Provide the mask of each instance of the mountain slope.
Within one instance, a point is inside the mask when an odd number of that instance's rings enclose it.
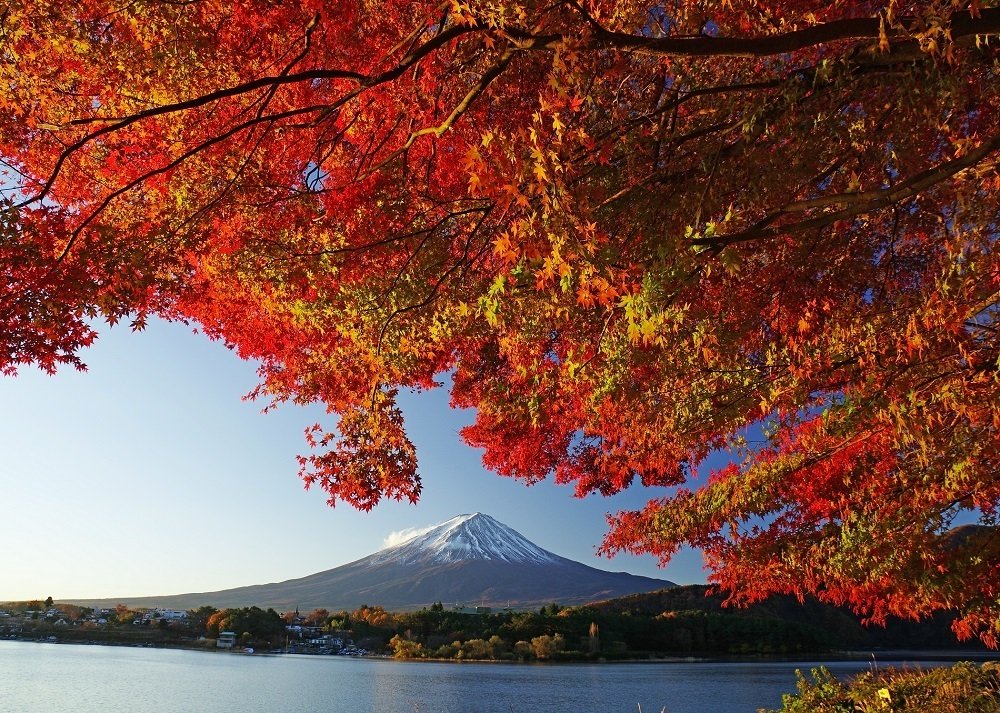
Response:
[[[133,606],[187,609],[208,604],[219,608],[256,605],[280,610],[324,608],[332,610],[356,608],[364,604],[381,605],[388,609],[414,609],[436,603],[532,608],[551,602],[572,605],[675,586],[669,581],[601,570],[550,553],[488,515],[479,513],[459,516],[418,533],[406,541],[346,565],[293,580],[213,592],[79,602],[90,605],[112,605],[120,602]]]

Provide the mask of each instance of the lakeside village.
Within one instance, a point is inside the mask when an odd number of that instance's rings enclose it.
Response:
[[[0,639],[46,643],[67,643],[220,650],[248,654],[254,653],[461,659],[474,660],[578,660],[583,656],[581,651],[567,651],[563,635],[540,633],[529,640],[508,643],[494,632],[498,623],[510,623],[515,613],[508,609],[495,614],[491,607],[456,605],[446,612],[441,602],[417,612],[391,613],[378,606],[363,606],[352,612],[331,613],[325,609],[317,609],[304,616],[297,610],[280,614],[273,609],[254,607],[218,610],[210,605],[187,611],[162,608],[133,609],[121,604],[114,608],[91,608],[70,604],[56,604],[50,600],[0,605]],[[536,614],[521,611],[516,618],[521,621],[557,615],[565,609],[553,603]],[[597,625],[591,623],[585,645],[590,654],[597,654]],[[621,655],[628,651],[625,642],[616,642],[610,647]]]
[[[135,609],[121,604],[111,609],[41,601],[0,604],[0,638],[27,641],[191,648],[200,650],[360,656],[367,655],[414,659],[538,661],[588,661],[707,657],[771,657],[827,655],[837,652],[898,649],[947,650],[957,646],[949,617],[937,616],[923,622],[890,621],[887,627],[866,626],[850,611],[807,599],[803,602],[779,596],[746,608],[724,607],[722,598],[698,585],[688,585],[581,606],[563,607],[554,603],[533,611],[435,605],[415,611],[390,612],[379,606],[363,606],[351,611],[278,612],[256,606],[221,610],[207,605],[193,610]],[[982,646],[961,647],[970,652]]]
[[[0,610],[0,639],[54,643],[84,643],[141,646],[169,646],[189,648],[230,650],[245,653],[254,653],[254,646],[266,646],[267,652],[358,656],[369,655],[369,651],[354,644],[349,631],[329,630],[329,622],[321,623],[301,615],[297,611],[279,615],[273,609],[263,610],[253,607],[242,610],[217,610],[211,606],[188,611],[163,608],[133,609],[120,605],[115,608],[90,608],[73,605],[56,605],[49,599],[45,603],[35,602],[8,605]],[[226,624],[241,624],[230,631],[223,628]],[[271,645],[281,641],[283,631],[284,645],[276,648]]]

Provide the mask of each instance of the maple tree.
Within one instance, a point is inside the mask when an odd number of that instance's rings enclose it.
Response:
[[[957,634],[996,645],[1000,627],[1000,539],[995,535],[1000,468],[998,195],[1000,191],[1000,9],[989,2],[722,1],[482,0],[347,2],[27,0],[4,5],[0,35],[0,156],[6,169],[0,237],[0,368],[78,366],[97,317],[141,327],[150,315],[191,322],[262,366],[257,398],[326,404],[338,426],[310,428],[301,477],[338,499],[367,510],[384,497],[415,500],[421,491],[415,453],[395,400],[398,389],[428,389],[450,380],[453,405],[476,408],[476,422],[462,434],[501,475],[574,484],[576,494],[615,493],[637,482],[659,493],[643,510],[613,515],[604,551],[649,552],[666,559],[684,542],[704,549],[715,581],[741,603],[784,591],[850,605],[875,620],[955,609]],[[728,449],[734,463],[697,481],[707,456]],[[957,521],[991,526],[953,530]]]

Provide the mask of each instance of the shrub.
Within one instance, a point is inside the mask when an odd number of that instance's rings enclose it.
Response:
[[[784,695],[781,713],[904,713],[1000,713],[1000,666],[991,662],[980,666],[972,663],[962,662],[953,666],[925,670],[889,670],[862,673],[848,683],[841,682],[825,668],[811,670],[811,681],[798,671],[797,693]]]

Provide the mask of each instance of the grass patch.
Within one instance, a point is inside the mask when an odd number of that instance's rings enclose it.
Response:
[[[1000,713],[1000,663],[988,662],[981,665],[961,661],[953,666],[924,670],[886,670],[863,673],[846,682],[840,681],[824,667],[812,670],[810,678],[797,671],[798,693],[784,695],[780,713],[938,713]]]

